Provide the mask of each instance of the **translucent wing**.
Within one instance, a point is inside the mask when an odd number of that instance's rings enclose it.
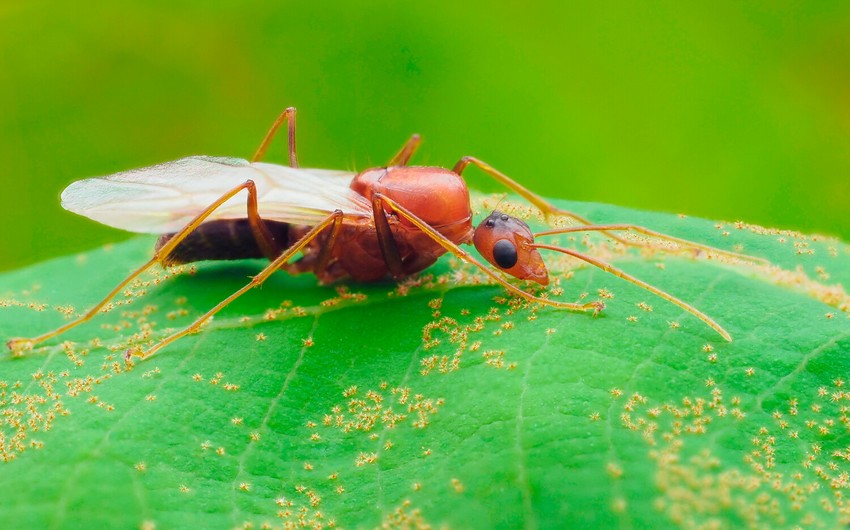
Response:
[[[243,159],[195,156],[136,170],[74,182],[62,192],[62,206],[66,209],[107,225],[134,232],[167,233],[178,231],[227,191],[250,179],[256,183],[260,216],[265,219],[304,225],[315,224],[337,208],[351,217],[370,217],[372,208],[366,199],[348,188],[354,173],[329,170],[292,168],[268,163],[251,163]],[[245,218],[247,193],[243,191],[218,208],[208,219]]]

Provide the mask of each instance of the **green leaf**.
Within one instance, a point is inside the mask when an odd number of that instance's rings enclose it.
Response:
[[[630,222],[698,242],[768,258],[775,266],[760,267],[660,253],[624,252],[594,237],[572,243],[691,303],[721,323],[735,339],[728,344],[700,320],[644,290],[597,269],[546,254],[558,284],[548,288],[560,300],[596,299],[600,288],[614,294],[598,317],[528,304],[507,296],[498,286],[473,285],[474,271],[445,258],[417,283],[321,287],[312,276],[277,275],[224,310],[198,334],[182,339],[127,371],[122,356],[128,345],[149,342],[185,325],[239,287],[263,266],[261,262],[203,264],[167,280],[162,272],[129,289],[109,312],[19,357],[0,359],[2,520],[8,528],[185,527],[283,526],[306,522],[316,527],[441,526],[464,528],[599,528],[835,526],[848,519],[850,322],[844,285],[850,278],[850,248],[839,241],[789,232],[634,211],[610,206],[564,202],[559,204],[599,222]],[[67,315],[92,306],[131,270],[149,258],[152,239],[140,239],[0,276],[0,337],[33,336],[63,324]]]

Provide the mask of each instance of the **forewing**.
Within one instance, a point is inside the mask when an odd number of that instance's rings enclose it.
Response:
[[[250,179],[256,183],[260,216],[265,219],[298,224],[315,224],[337,208],[351,217],[368,217],[372,209],[367,200],[347,187],[354,174],[339,171],[292,168],[264,163],[252,163],[241,159],[197,156],[104,177],[86,179],[72,183],[62,192],[62,207],[107,225],[134,232],[155,233],[169,233],[178,231],[226,192]],[[242,191],[210,214],[209,219],[247,218],[247,191]]]

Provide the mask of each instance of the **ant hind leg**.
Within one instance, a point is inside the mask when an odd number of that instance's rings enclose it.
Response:
[[[227,192],[198,215],[179,232],[175,234],[160,247],[155,252],[152,258],[130,274],[125,278],[97,304],[82,316],[70,321],[56,329],[33,338],[18,338],[8,341],[7,346],[12,350],[17,352],[57,336],[77,326],[90,320],[99,312],[132,281],[156,264],[167,266],[168,257],[176,247],[220,206],[244,189],[248,190],[247,208],[249,223],[260,247],[270,260],[274,260],[280,255],[280,250],[267,228],[260,218],[257,209],[257,195],[255,183],[250,180],[233,188]]]
[[[298,168],[296,152],[296,137],[295,133],[296,127],[296,107],[288,107],[277,118],[252,157],[250,162],[258,162],[263,158],[271,142],[282,123],[286,120],[288,127],[288,143],[289,165],[294,168]]]

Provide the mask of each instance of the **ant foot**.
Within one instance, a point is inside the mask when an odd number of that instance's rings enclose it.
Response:
[[[144,353],[137,347],[132,347],[125,350],[124,354],[124,358],[125,364],[129,369],[135,364],[132,359],[134,356],[142,358]]]
[[[6,344],[9,349],[14,357],[19,357],[23,355],[27,351],[31,351],[33,347],[34,343],[32,340],[24,338],[16,338],[9,340]]]

